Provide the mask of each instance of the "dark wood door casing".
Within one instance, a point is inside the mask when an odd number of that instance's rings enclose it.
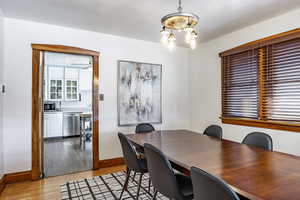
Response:
[[[75,54],[81,55],[92,56],[93,60],[93,90],[92,94],[93,121],[93,169],[99,169],[99,59],[100,53],[96,51],[89,50],[80,48],[61,45],[39,44],[32,44],[32,109],[32,165],[31,176],[32,180],[36,180],[40,179],[41,171],[41,133],[41,123],[42,101],[41,86],[42,88],[41,79],[42,75],[40,70],[41,64],[40,53],[46,51],[62,53]]]

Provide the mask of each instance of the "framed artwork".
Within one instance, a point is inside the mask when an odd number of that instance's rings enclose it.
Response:
[[[135,125],[141,123],[162,123],[162,65],[158,64],[154,64],[119,60],[118,63],[118,126],[124,126]]]

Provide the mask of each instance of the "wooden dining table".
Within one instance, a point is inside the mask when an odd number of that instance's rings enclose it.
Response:
[[[300,157],[273,151],[268,151],[255,147],[227,140],[223,140],[186,130],[168,130],[164,131],[157,131],[149,133],[139,134],[129,134],[125,136],[135,145],[142,147],[146,143],[152,144],[163,152],[171,162],[185,170],[189,171],[192,166],[200,168],[224,180],[235,191],[246,198],[256,200],[292,200],[300,199]]]

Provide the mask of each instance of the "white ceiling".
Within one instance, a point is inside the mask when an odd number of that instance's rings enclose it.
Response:
[[[52,24],[84,29],[116,35],[158,42],[160,36],[159,32],[161,28],[160,23],[160,18],[164,15],[176,11],[178,2],[175,0],[0,0],[0,6],[6,17],[19,18]],[[300,0],[182,0],[184,11],[196,13],[200,18],[200,22],[198,27],[200,40],[206,41],[241,28],[246,26],[300,7]]]

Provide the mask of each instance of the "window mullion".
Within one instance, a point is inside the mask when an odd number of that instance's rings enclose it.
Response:
[[[259,117],[258,115],[259,120],[266,120],[267,109],[266,104],[266,89],[265,80],[266,76],[267,60],[267,55],[266,48],[264,47],[260,47],[258,53],[258,73],[259,75],[258,86],[259,105],[258,104],[259,112]]]

